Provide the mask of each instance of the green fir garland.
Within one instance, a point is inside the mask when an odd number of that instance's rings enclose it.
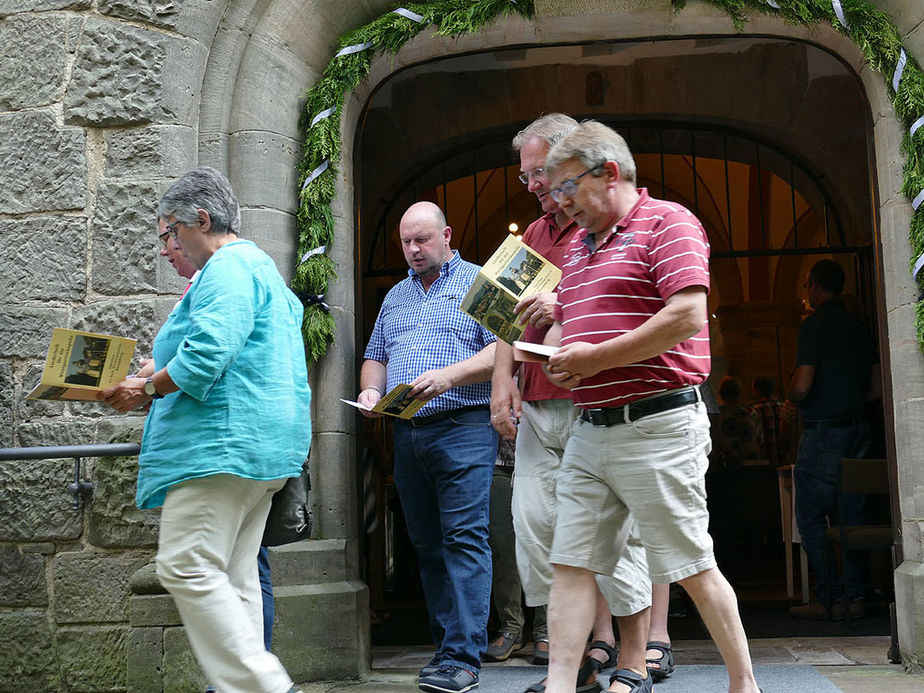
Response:
[[[299,256],[322,246],[331,247],[334,242],[334,225],[330,206],[335,194],[336,173],[341,153],[340,118],[345,96],[367,77],[375,54],[396,54],[407,41],[426,29],[434,35],[451,37],[479,32],[486,24],[514,13],[530,20],[534,12],[533,0],[432,0],[428,2],[398,3],[394,5],[422,17],[421,23],[392,11],[341,37],[340,48],[369,45],[357,51],[332,58],[320,80],[306,93],[307,103],[299,126],[304,133],[304,151],[297,170],[300,195],[298,219],[300,233]],[[888,16],[866,0],[839,0],[847,28],[840,23],[831,0],[774,0],[775,8],[766,0],[704,0],[727,11],[739,32],[746,24],[749,10],[779,16],[791,24],[810,25],[824,21],[851,38],[861,51],[869,66],[881,74],[891,91],[892,78],[902,50],[900,34]],[[324,253],[316,253],[296,266],[291,288],[306,301],[303,331],[309,363],[315,363],[326,351],[336,334],[334,317],[320,300],[330,281],[336,278],[336,264]],[[909,128],[924,112],[924,71],[909,54],[893,104],[897,118],[906,126],[901,150],[905,156],[903,194],[912,200],[924,187],[924,127],[911,138]],[[912,251],[911,266],[924,251],[924,203],[913,216],[909,231]],[[924,351],[924,301],[919,301],[915,307],[918,345]],[[676,12],[681,12],[687,0],[672,0]],[[329,108],[333,112],[312,125],[312,121]],[[326,168],[306,184],[309,177],[325,164]],[[924,270],[918,280],[919,289],[924,290]]]

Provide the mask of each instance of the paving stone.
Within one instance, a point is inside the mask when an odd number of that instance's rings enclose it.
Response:
[[[67,41],[68,20],[65,16],[31,15],[19,15],[0,22],[0,73],[4,76],[0,83],[0,110],[8,111],[47,105],[59,100],[63,94],[66,61],[68,56],[66,45]]]
[[[185,634],[185,630],[181,627],[173,627],[164,629],[163,693],[186,693],[203,690],[207,684],[207,679],[199,668]]]
[[[158,627],[149,628],[130,628],[128,639],[126,677],[128,691],[162,691],[161,674],[163,658],[163,629]]]
[[[74,10],[82,10],[89,9],[92,5],[92,0],[0,0],[0,17],[21,12],[35,12],[53,10],[61,10],[65,9]]]
[[[76,445],[85,445],[95,443],[96,424],[92,421],[64,420],[50,421],[44,420],[35,422],[21,423],[18,429],[19,439],[22,446],[26,447]],[[69,467],[73,467],[73,460],[65,460]]]
[[[87,189],[86,135],[82,129],[58,127],[53,116],[45,110],[0,115],[0,182],[0,212],[12,214],[45,211],[79,209],[86,205]]]
[[[0,219],[0,247],[5,248],[0,263],[0,295],[17,297],[18,301],[37,300],[61,301],[82,299],[86,293],[86,261],[87,232],[86,219],[81,217],[54,217],[47,216],[22,219]]]
[[[0,612],[0,642],[4,643],[0,650],[0,672],[2,672],[2,691],[23,691],[54,692],[60,690],[52,638],[48,620],[44,612],[38,611],[16,611],[12,612]]]
[[[0,360],[0,447],[13,447],[14,433],[14,402],[15,380],[12,369],[8,363]]]
[[[193,128],[181,126],[157,126],[142,129],[118,130],[106,134],[105,176],[110,179],[126,180],[131,179],[149,180],[159,177],[172,180],[180,173],[195,167],[196,133]],[[163,189],[168,187],[165,181]]]
[[[60,553],[55,556],[53,564],[54,580],[54,612],[56,623],[98,623],[128,621],[129,579],[134,572],[150,560],[151,551],[128,551],[120,553],[109,553],[85,551],[78,553]]]
[[[158,260],[159,243],[156,233],[156,204],[160,196],[160,187],[148,182],[128,182],[114,181],[101,185],[95,214],[91,224],[93,243],[93,269],[91,283],[94,290],[104,294],[129,294],[155,290],[157,285],[156,264]]]
[[[109,127],[155,121],[162,115],[161,100],[161,87],[164,81],[165,37],[150,31],[109,21],[89,20],[85,26],[64,103],[64,114],[66,123]]]
[[[67,690],[76,693],[96,693],[100,691],[117,691],[126,689],[126,671],[128,630],[126,626],[105,628],[92,627],[70,628],[60,628],[56,633],[55,639]]]
[[[181,626],[182,622],[172,597],[166,593],[154,594],[133,594],[130,598],[129,605],[130,615],[129,622],[133,627],[174,626]],[[137,578],[132,584],[137,585]],[[154,590],[153,584],[148,589]]]
[[[48,596],[45,575],[45,558],[40,554],[23,554],[14,546],[0,546],[0,607],[46,606],[48,602]]]
[[[157,299],[124,299],[99,301],[74,310],[72,323],[73,329],[116,335],[137,340],[132,364],[137,366],[142,358],[149,358],[154,337],[165,316],[160,316]]]
[[[53,328],[65,325],[67,318],[66,309],[49,306],[20,306],[7,304],[0,307],[0,357],[40,358],[44,363]]]
[[[135,496],[137,485],[138,462],[137,457],[105,457],[98,460],[94,467],[95,496],[89,510],[89,540],[95,546],[111,548],[127,547],[155,547],[157,543],[160,509],[141,510],[136,507]]]
[[[72,480],[74,463],[70,460],[18,460],[0,463],[0,541],[48,541],[73,540],[79,538],[82,532],[81,514],[72,509],[72,498],[67,491],[67,486]]]
[[[24,554],[30,554],[53,555],[55,552],[55,547],[54,543],[48,542],[42,542],[40,543],[29,543],[20,545],[20,551]]]
[[[179,8],[182,4],[182,0],[99,0],[98,8],[101,14],[119,18],[148,23],[164,28],[174,28],[177,23]]]

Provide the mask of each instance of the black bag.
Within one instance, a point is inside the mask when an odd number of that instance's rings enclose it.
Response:
[[[300,476],[289,478],[284,486],[273,495],[271,508],[267,520],[262,542],[266,546],[277,546],[299,541],[310,537],[312,526],[312,518],[309,501],[310,481],[308,460],[306,459]]]

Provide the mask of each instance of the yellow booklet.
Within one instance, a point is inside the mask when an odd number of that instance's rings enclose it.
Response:
[[[61,399],[94,401],[98,392],[124,379],[128,372],[135,346],[136,340],[114,336],[78,331],[62,328],[54,328],[40,384],[27,395],[27,399],[61,400]]]
[[[462,302],[460,308],[501,339],[510,343],[520,338],[526,326],[519,323],[519,319],[514,310],[517,303],[525,297],[537,293],[554,291],[561,279],[562,274],[560,269],[512,235],[507,237],[482,268]]]
[[[407,393],[411,390],[411,386],[406,384],[399,384],[379,400],[373,408],[369,408],[357,402],[340,398],[342,402],[362,410],[375,412],[403,419],[409,419],[423,407],[430,400],[421,400],[408,397]]]

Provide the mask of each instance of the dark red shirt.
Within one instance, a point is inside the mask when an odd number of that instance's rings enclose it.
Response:
[[[559,229],[555,222],[555,213],[548,213],[531,223],[524,234],[521,241],[561,269],[567,249],[580,232],[579,227],[571,220],[563,229]],[[545,375],[540,364],[524,362],[520,371],[521,396],[524,401],[535,401],[571,398],[570,390],[560,388],[552,384]],[[541,344],[549,328],[539,329],[528,325],[520,340]]]
[[[558,296],[557,316],[562,325],[562,343],[582,342],[601,343],[637,328],[665,306],[665,300],[678,291],[691,286],[709,287],[709,244],[701,224],[691,212],[679,204],[651,198],[643,187],[638,202],[595,249],[585,229],[581,231],[567,251]],[[700,332],[662,354],[638,363],[608,369],[582,381],[571,393],[575,404],[587,408],[614,407],[663,392],[704,382],[710,371],[710,357],[708,327],[705,323]]]

